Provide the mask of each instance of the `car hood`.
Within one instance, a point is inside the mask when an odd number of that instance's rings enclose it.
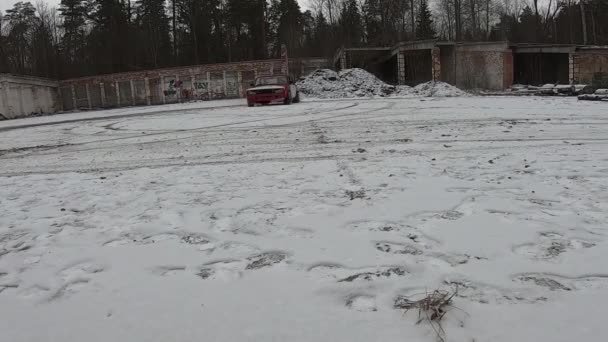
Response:
[[[247,91],[266,90],[272,90],[281,89],[285,89],[285,86],[275,85],[269,85],[265,86],[261,86],[247,89]]]

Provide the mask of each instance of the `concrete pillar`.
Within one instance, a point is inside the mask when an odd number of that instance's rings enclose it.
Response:
[[[343,70],[347,68],[347,64],[346,51],[344,51],[341,53],[340,60],[340,69]]]
[[[90,109],[92,109],[91,97],[90,94],[89,85],[87,82],[85,85],[87,100],[89,110]]]
[[[239,97],[244,97],[242,83],[242,72],[240,71],[237,72],[237,77],[238,87]]]
[[[130,82],[131,96],[132,101],[132,105],[134,105],[136,104],[135,93],[135,89],[133,80],[131,78]]]
[[[176,87],[177,84],[179,80],[179,76],[177,75],[176,74],[173,78],[174,82],[174,88],[173,88],[175,92],[175,100],[179,103],[181,103],[181,86],[180,88]]]
[[[77,109],[78,108],[76,100],[75,87],[73,83],[71,86],[71,93],[73,105],[73,109]]]
[[[100,82],[100,92],[101,104],[102,108],[105,108],[106,104],[106,96],[105,92],[104,83],[102,82]]]
[[[19,89],[19,110],[17,114],[17,116],[22,116],[27,114],[24,112],[24,105],[23,92],[23,88],[24,88],[21,84],[18,89]],[[26,113],[28,114],[30,113]]]
[[[121,106],[120,105],[120,95],[119,82],[117,81],[115,81],[115,85],[117,101],[117,107]]]
[[[573,53],[569,53],[569,82],[571,85],[575,83],[575,78],[574,61],[574,57]]]
[[[191,85],[190,92],[191,100],[195,99],[197,94],[197,91],[195,83],[195,75],[193,70],[191,69],[190,68],[190,73]]]
[[[223,74],[223,88],[224,96],[227,96],[227,83],[226,76],[226,72],[224,69]]]
[[[403,52],[399,51],[398,51],[397,56],[397,64],[398,80],[398,84],[403,86],[406,82],[405,63],[405,58]]]
[[[211,87],[210,72],[208,72],[206,73],[207,81],[207,85],[208,99],[211,100],[212,98]]]
[[[2,114],[7,120],[9,117],[9,101],[8,103],[9,95],[9,83],[7,82],[3,82],[2,85],[2,92],[0,95],[2,98],[2,100],[0,104],[0,114]]]
[[[440,49],[439,47],[435,47],[431,50],[432,66],[432,80],[435,81],[440,81],[441,79],[441,66]]]
[[[146,98],[146,103],[147,105],[151,105],[151,93],[149,83],[149,78],[147,77],[145,78],[144,79],[144,83]]]
[[[162,103],[165,104],[166,102],[165,91],[164,89],[165,85],[164,76],[161,76],[160,79],[160,87]]]

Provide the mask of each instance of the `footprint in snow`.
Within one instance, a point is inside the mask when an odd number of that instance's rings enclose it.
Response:
[[[554,274],[544,273],[524,273],[515,276],[512,280],[519,282],[547,288],[552,291],[564,291],[583,290],[604,289],[608,288],[608,274],[590,275],[575,277],[568,277]]]
[[[168,242],[171,241],[176,241],[180,243],[197,246],[203,250],[208,248],[212,242],[212,239],[203,234],[184,232],[172,232],[174,231],[140,237],[139,235],[130,233],[124,234],[118,238],[106,242],[102,245],[109,247],[117,247],[123,245],[133,244],[138,245],[144,245]]]
[[[568,251],[573,250],[586,249],[594,247],[596,243],[579,239],[575,239],[567,238],[558,233],[552,232],[544,232],[539,235],[537,242],[528,243],[517,246],[512,250],[516,253],[532,259],[543,260],[555,260],[562,254]]]
[[[547,298],[542,296],[536,296],[528,291],[523,290],[502,288],[478,282],[471,281],[463,276],[457,275],[450,275],[444,279],[443,283],[451,288],[455,293],[455,297],[484,304],[519,303],[534,303],[547,300]]]
[[[161,276],[172,276],[182,272],[186,270],[186,266],[180,265],[172,265],[168,266],[161,266],[155,267],[152,272]]]
[[[347,308],[357,311],[364,312],[373,312],[377,311],[377,307],[376,300],[375,296],[363,294],[358,294],[356,295],[352,295],[348,297],[345,304]]]
[[[319,263],[308,268],[308,273],[318,278],[330,280],[339,283],[365,282],[389,278],[406,276],[409,272],[406,267],[400,266],[381,266],[377,267],[349,268],[338,264],[330,263]]]
[[[385,253],[396,254],[402,254],[419,255],[424,254],[422,250],[416,246],[412,244],[382,241],[375,243],[375,248],[380,251]]]
[[[270,251],[251,256],[245,259],[232,259],[215,261],[210,263],[204,264],[196,273],[197,276],[204,280],[211,279],[221,279],[228,280],[240,278],[245,272],[256,271],[265,268],[269,268],[286,260],[287,256],[287,253],[276,251]]]

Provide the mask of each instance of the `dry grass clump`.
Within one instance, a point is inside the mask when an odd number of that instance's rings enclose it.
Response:
[[[418,310],[418,320],[415,324],[419,324],[424,321],[428,321],[431,326],[436,333],[439,341],[444,342],[445,340],[445,332],[441,325],[441,321],[448,311],[455,306],[452,305],[452,299],[456,296],[457,291],[434,290],[433,292],[428,293],[424,293],[422,298],[417,300],[412,300],[408,298],[401,296],[396,299],[394,305],[395,308],[404,309],[406,314],[410,310],[414,309]],[[409,296],[411,297],[417,297],[420,295]]]

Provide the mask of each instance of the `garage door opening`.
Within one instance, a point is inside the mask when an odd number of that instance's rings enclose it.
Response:
[[[569,84],[569,54],[565,53],[546,53],[516,53],[514,60],[514,81],[519,84],[540,85],[549,83],[554,84]]]

